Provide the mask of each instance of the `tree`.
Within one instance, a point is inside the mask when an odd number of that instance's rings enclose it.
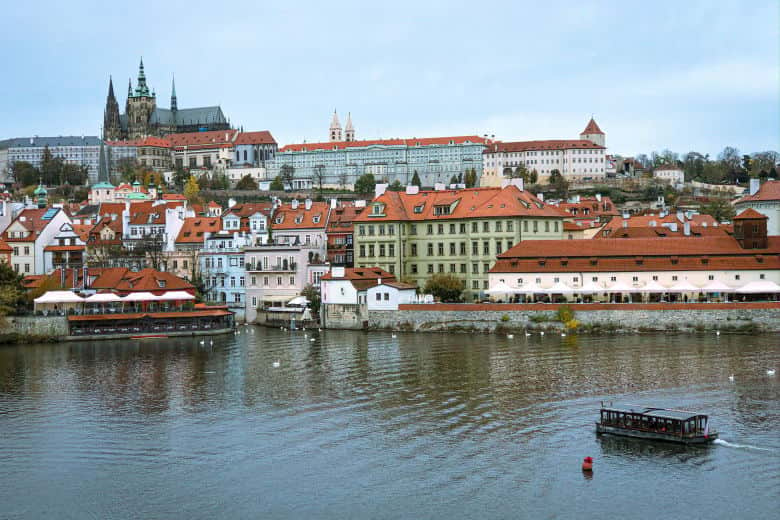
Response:
[[[727,197],[712,197],[708,203],[701,207],[702,213],[711,215],[716,220],[720,222],[725,221],[730,221],[735,215],[735,210]]]
[[[533,169],[528,175],[528,176],[527,180],[529,184],[536,184],[538,181],[538,173],[536,169]]]
[[[393,191],[400,192],[405,190],[405,188],[397,178],[395,181],[388,186],[388,191]]]
[[[342,190],[346,190],[347,185],[348,175],[346,169],[342,169],[339,173],[339,185]]]
[[[189,175],[182,166],[177,166],[174,171],[173,178],[173,182],[175,186],[181,189],[185,184],[188,179]]]
[[[548,181],[548,183],[554,191],[556,196],[563,198],[567,197],[568,189],[568,182],[564,178],[558,169],[553,169],[550,174]]]
[[[183,193],[186,199],[191,203],[196,203],[200,202],[200,188],[197,180],[195,176],[191,175],[184,186]]]
[[[319,192],[321,198],[323,194],[323,183],[326,169],[324,165],[318,164],[313,167],[313,177],[315,182],[318,187]]]
[[[445,302],[460,301],[464,286],[464,281],[454,275],[448,274],[433,274],[426,282],[424,288],[424,292],[432,295],[440,300]]]
[[[276,176],[270,185],[270,190],[275,191],[283,191],[284,189],[284,185],[280,177],[281,176]]]
[[[476,170],[473,168],[466,170],[464,177],[464,183],[467,188],[471,188],[475,187],[477,183],[477,179]]]
[[[507,177],[516,178],[522,178],[526,183],[528,180],[529,171],[523,162],[515,168],[514,172],[510,173]]]
[[[309,305],[313,316],[319,316],[319,313],[321,305],[321,299],[319,287],[315,286],[311,284],[307,284],[301,291],[301,296],[303,296],[309,301]]]
[[[255,191],[259,188],[257,184],[251,175],[245,175],[240,179],[235,188],[238,190],[251,190]]]
[[[707,159],[701,154],[694,151],[690,151],[683,157],[683,168],[685,179],[686,181],[699,180],[703,177],[704,165]]]
[[[718,157],[725,167],[727,175],[734,177],[741,167],[741,160],[739,150],[733,147],[726,146]]]
[[[376,182],[373,174],[367,173],[358,178],[355,183],[354,190],[356,193],[363,194],[368,194],[373,193],[376,185]]]
[[[24,161],[17,161],[12,164],[11,171],[11,175],[14,180],[23,187],[35,185],[39,182],[40,173],[38,171],[31,163]]]
[[[506,178],[512,178],[513,176],[513,172],[512,168],[507,166],[503,168],[503,177]]]
[[[421,181],[418,173],[415,169],[413,175],[412,179],[411,184],[418,187],[418,188],[421,187]]]
[[[134,255],[143,260],[149,266],[156,270],[160,269],[164,255],[164,242],[162,234],[147,234],[136,241],[132,251]]]
[[[778,177],[777,167],[772,167],[770,171],[769,170],[768,178],[773,179],[777,179]]]
[[[292,190],[292,185],[294,177],[295,172],[295,168],[289,164],[285,164],[281,166],[279,176],[285,189],[289,189]]]
[[[455,185],[455,184],[459,184],[458,180],[458,176],[457,175],[453,175],[450,179],[450,184]]]
[[[22,286],[22,276],[13,269],[10,265],[5,262],[0,261],[0,317],[13,314],[23,307],[25,304],[24,290]]]

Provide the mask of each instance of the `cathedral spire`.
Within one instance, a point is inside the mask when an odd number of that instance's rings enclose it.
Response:
[[[128,98],[132,97],[132,87],[131,80],[129,77],[128,82]]]
[[[329,130],[329,136],[331,142],[337,142],[342,140],[342,129],[338,117],[337,112],[334,108],[334,113],[332,119]]]
[[[177,111],[177,98],[175,84],[175,78],[172,77],[172,89],[171,100],[170,109],[173,111]]]
[[[149,96],[149,89],[147,84],[144,69],[143,60],[141,57],[139,68],[136,90],[136,96]]]
[[[351,114],[349,111],[348,114],[345,129],[345,141],[355,141],[355,131],[352,122],[351,118]]]
[[[108,93],[106,101],[106,105],[104,111],[103,134],[103,139],[114,140],[118,139],[121,131],[120,122],[119,107],[115,97],[112,78],[110,76]]]

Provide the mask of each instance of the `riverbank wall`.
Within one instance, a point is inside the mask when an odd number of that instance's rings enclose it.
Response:
[[[0,344],[52,342],[62,340],[68,335],[68,325],[66,316],[7,316],[0,318]]]
[[[780,302],[760,302],[734,303],[593,304],[573,304],[565,306],[574,313],[569,319],[569,329],[559,318],[559,304],[450,304],[400,305],[397,311],[369,311],[367,328],[377,330],[475,332],[499,333],[524,330],[549,331],[569,330],[584,333],[696,332],[713,331],[750,333],[780,332]]]

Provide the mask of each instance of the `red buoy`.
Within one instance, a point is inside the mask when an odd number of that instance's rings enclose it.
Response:
[[[582,470],[585,471],[592,471],[593,467],[593,459],[589,456],[588,456],[584,458],[582,465]]]

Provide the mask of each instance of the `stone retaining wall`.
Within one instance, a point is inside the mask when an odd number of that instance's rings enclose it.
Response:
[[[38,336],[48,336],[54,338],[63,337],[67,336],[69,332],[67,320],[66,316],[22,316],[20,317],[10,316],[3,318],[4,323],[0,324],[0,334],[14,334]]]
[[[780,303],[776,302],[758,303],[718,304],[570,305],[581,332],[629,332],[670,331],[691,332],[720,330],[726,332],[780,332]],[[467,331],[498,332],[527,329],[532,330],[562,330],[565,326],[557,320],[558,305],[402,305],[399,311],[369,311],[369,328],[418,331]]]

